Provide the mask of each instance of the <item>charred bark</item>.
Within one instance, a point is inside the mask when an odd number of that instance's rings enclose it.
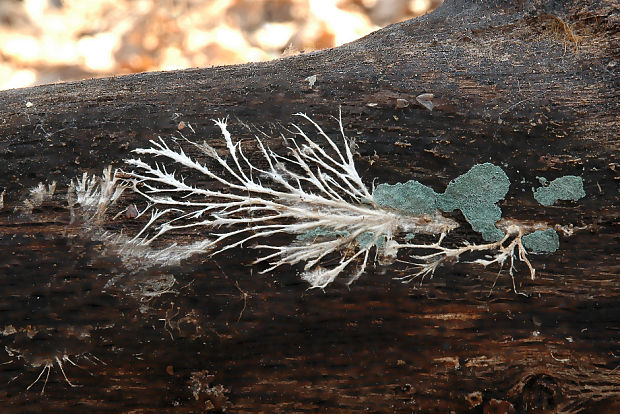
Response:
[[[620,221],[618,112],[619,10],[612,2],[552,1],[474,3],[455,0],[420,18],[387,27],[349,45],[264,63],[123,76],[0,92],[0,190],[4,190],[0,213],[1,346],[0,403],[6,413],[34,411],[199,412],[208,409],[236,412],[552,412],[617,412],[620,408]],[[277,147],[277,133],[296,111],[308,113],[331,134],[339,131],[331,118],[341,108],[346,133],[358,141],[357,161],[365,180],[392,183],[414,179],[439,191],[474,165],[489,162],[502,167],[512,184],[501,206],[504,216],[523,221],[534,220],[563,226],[558,252],[534,257],[538,277],[531,281],[523,269],[515,275],[516,295],[510,277],[466,263],[444,266],[422,284],[395,281],[407,269],[377,265],[349,287],[335,283],[324,290],[307,290],[293,266],[261,276],[251,264],[256,252],[237,249],[216,257],[194,256],[175,266],[129,269],[105,244],[71,216],[64,197],[70,181],[84,172],[99,173],[106,165],[121,166],[134,148],[147,146],[149,139],[176,135],[184,125],[215,145],[219,138],[211,119],[229,117],[232,134],[250,139],[260,127]],[[586,198],[542,206],[532,197],[532,187],[540,187],[538,176],[552,179],[567,175],[583,177]],[[99,225],[110,232],[137,231],[134,215],[128,212],[113,220],[110,213]],[[33,203],[30,188],[57,181],[55,195]],[[461,240],[480,240],[458,212]],[[168,236],[168,242],[189,240],[190,233]],[[138,201],[128,194],[120,203],[123,208]]]

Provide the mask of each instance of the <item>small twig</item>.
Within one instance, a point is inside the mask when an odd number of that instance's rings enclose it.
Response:
[[[552,351],[550,351],[550,354],[552,358],[556,361],[564,363],[566,363],[570,362],[570,359],[568,358],[563,358],[561,359],[554,356]]]

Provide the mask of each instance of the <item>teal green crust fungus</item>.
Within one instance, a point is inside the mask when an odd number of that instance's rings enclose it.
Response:
[[[321,227],[317,227],[304,233],[296,236],[296,239],[300,241],[312,241],[318,238],[329,238],[334,239],[338,237],[345,237],[351,234],[347,231],[333,230],[327,228]]]
[[[371,232],[364,232],[357,237],[356,240],[359,245],[362,249],[367,247],[371,243],[372,243],[375,237],[375,234]],[[375,241],[374,245],[378,248],[382,248],[385,244],[386,240],[386,235],[382,235]]]
[[[434,213],[437,208],[436,202],[437,198],[437,193],[432,189],[414,180],[410,180],[405,183],[397,183],[393,185],[387,184],[381,184],[376,187],[373,193],[373,198],[376,204],[382,207],[393,208],[410,215],[429,214]]]
[[[540,230],[526,235],[522,237],[522,245],[528,250],[538,253],[554,253],[559,247],[559,237],[556,231],[552,229],[547,229],[543,231]]]
[[[501,210],[495,203],[504,198],[510,186],[510,182],[504,171],[499,167],[490,163],[476,164],[466,173],[451,181],[444,193],[438,196],[437,205],[442,211],[447,212],[459,209],[463,214],[474,230],[480,233],[485,241],[498,241],[505,235],[503,231],[495,227],[495,223],[501,219]]]
[[[373,191],[373,198],[376,204],[382,207],[393,208],[410,215],[433,214],[437,209],[447,212],[459,209],[475,231],[479,232],[486,241],[498,241],[504,236],[504,232],[495,227],[495,223],[501,219],[501,210],[495,203],[502,199],[508,191],[510,184],[509,179],[501,168],[490,163],[475,165],[466,173],[458,177],[450,183],[443,194],[436,193],[433,189],[414,180],[405,183],[387,184],[381,184]]]
[[[542,206],[551,206],[558,200],[567,200],[576,201],[586,196],[583,185],[583,179],[580,177],[571,175],[567,175],[556,179],[550,182],[548,186],[544,186],[534,190],[534,197]]]
[[[338,237],[346,237],[351,234],[347,231],[333,230],[322,227],[318,227],[301,234],[297,235],[296,239],[299,241],[313,241],[318,238],[334,239]],[[356,242],[359,244],[360,248],[364,248],[374,241],[375,234],[371,232],[365,232],[356,237]],[[386,241],[385,235],[381,235],[374,243],[378,248],[382,248]]]

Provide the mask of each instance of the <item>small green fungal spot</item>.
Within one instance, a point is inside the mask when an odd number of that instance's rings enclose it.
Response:
[[[536,178],[540,183],[541,185],[546,186],[548,184],[548,180],[544,177],[542,177],[536,176]]]
[[[437,194],[434,190],[414,180],[410,180],[405,183],[397,183],[393,185],[387,184],[381,184],[376,187],[373,193],[374,200],[379,206],[396,209],[412,215],[427,214],[432,214],[437,208],[436,204]]]
[[[504,171],[499,167],[490,163],[475,165],[466,173],[451,181],[444,193],[438,196],[437,205],[442,211],[449,212],[459,208],[474,231],[480,232],[485,241],[498,241],[504,236],[504,232],[495,227],[495,223],[501,219],[501,209],[495,204],[505,196],[510,186],[510,182]]]
[[[412,241],[415,237],[415,233],[407,233],[404,238],[406,242],[408,242]]]
[[[523,246],[528,250],[539,253],[554,253],[559,247],[559,237],[556,231],[552,229],[547,229],[543,231],[536,231],[522,237]]]
[[[372,243],[375,237],[375,234],[371,232],[364,232],[357,237],[356,240],[360,248],[365,248]],[[377,248],[381,248],[385,245],[386,239],[385,235],[381,235],[374,244]]]
[[[544,186],[534,190],[534,197],[542,206],[551,206],[558,200],[569,200],[576,201],[586,196],[583,186],[583,179],[580,177],[571,175],[567,175],[556,179],[550,182],[548,186]],[[544,184],[542,180],[539,179],[543,185]]]
[[[347,231],[333,230],[327,228],[321,227],[317,227],[302,234],[297,235],[296,239],[300,241],[312,241],[318,238],[329,238],[334,239],[338,237],[345,237],[351,234]]]

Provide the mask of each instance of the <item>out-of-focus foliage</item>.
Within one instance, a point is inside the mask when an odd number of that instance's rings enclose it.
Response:
[[[0,89],[98,76],[155,70],[163,70],[268,60],[300,52],[337,46],[365,35],[385,25],[422,14],[437,6],[442,0],[87,0],[0,0]]]

